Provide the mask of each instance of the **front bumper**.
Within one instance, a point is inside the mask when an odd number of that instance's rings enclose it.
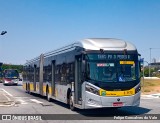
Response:
[[[17,85],[18,83],[18,81],[8,81],[10,82],[6,81],[2,84],[7,85]]]
[[[86,91],[85,94],[86,92],[86,97],[84,103],[84,108],[87,109],[97,108],[112,107],[117,107],[132,106],[139,106],[140,104],[140,96],[141,92],[136,93],[135,95],[129,96],[119,96],[115,97],[99,96],[92,93]],[[116,106],[112,104],[114,103],[118,103],[120,102],[123,104],[120,106]]]

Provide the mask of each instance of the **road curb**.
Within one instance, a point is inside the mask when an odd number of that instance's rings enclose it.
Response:
[[[160,93],[158,93],[156,94],[144,95],[140,95],[143,97],[150,98],[154,99],[152,98],[160,98]]]

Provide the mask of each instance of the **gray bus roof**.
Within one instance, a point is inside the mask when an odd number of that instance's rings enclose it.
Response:
[[[136,47],[132,44],[129,42],[124,41],[124,40],[109,38],[88,38],[90,39],[85,39],[79,42],[78,42],[80,47],[82,47],[86,49],[87,50],[97,50],[101,49],[108,50],[125,50],[123,49],[132,50],[136,50]]]
[[[63,47],[56,50],[51,51],[46,53],[44,53],[44,57],[48,57],[52,55],[56,55],[62,53],[75,49],[76,47],[80,47],[85,49],[86,51],[89,50],[100,50],[100,49],[112,51],[121,51],[125,49],[127,50],[131,50],[132,51],[137,50],[135,46],[135,45],[132,44],[132,43],[124,41],[124,40],[117,39],[111,38],[90,38],[86,39],[83,39],[85,40],[78,41],[69,45]],[[27,61],[29,62],[36,61],[40,58],[38,57],[37,58]]]
[[[44,56],[48,56],[48,55],[60,53],[65,52],[72,49],[76,47],[80,47],[85,49],[86,50],[100,50],[100,49],[112,51],[120,51],[125,49],[128,50],[137,50],[135,46],[135,45],[132,44],[132,43],[124,41],[124,40],[109,38],[87,38],[89,39],[85,39],[71,44],[56,50],[49,52],[45,53]]]

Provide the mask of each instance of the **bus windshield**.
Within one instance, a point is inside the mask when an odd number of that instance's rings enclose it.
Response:
[[[99,81],[104,83],[111,82],[127,82],[134,81],[139,78],[138,60],[138,58],[136,58],[136,55],[126,55],[106,54],[88,54],[86,58],[87,58],[87,78],[91,80]]]
[[[18,71],[16,70],[5,70],[4,74],[5,78],[18,78],[19,76]]]

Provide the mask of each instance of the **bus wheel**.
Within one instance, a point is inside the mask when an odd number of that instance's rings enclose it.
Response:
[[[26,82],[26,93],[28,93],[28,86]]]
[[[51,99],[49,95],[49,90],[47,86],[46,95],[47,99],[50,103]]]
[[[30,89],[30,84],[28,84],[28,94],[31,94]]]
[[[73,101],[73,97],[71,93],[70,92],[69,103],[70,109],[73,111],[75,111],[75,109]]]

